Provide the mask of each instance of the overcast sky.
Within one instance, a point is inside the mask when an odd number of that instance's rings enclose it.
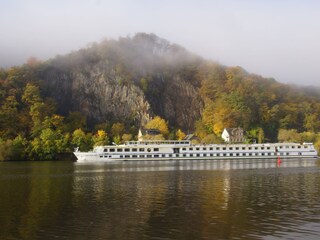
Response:
[[[241,66],[250,72],[259,74],[265,77],[272,77],[283,83],[294,83],[302,85],[320,85],[320,1],[313,0],[163,0],[0,0],[0,67],[24,64],[29,57],[33,56],[43,60],[81,48],[86,47],[88,43],[99,42],[104,39],[132,36],[138,32],[153,33],[169,41],[183,46],[190,51],[228,66]]]

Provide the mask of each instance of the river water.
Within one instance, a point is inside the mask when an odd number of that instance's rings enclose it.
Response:
[[[307,160],[283,160],[279,167],[275,160],[232,160],[152,162],[134,162],[91,164],[80,164],[72,162],[8,162],[0,163],[0,239],[158,239],[320,239],[320,163],[317,159]]]

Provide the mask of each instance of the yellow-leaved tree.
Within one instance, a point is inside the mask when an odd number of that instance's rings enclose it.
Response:
[[[168,125],[166,121],[160,117],[158,116],[157,116],[154,118],[145,125],[145,128],[148,129],[155,129],[159,130],[161,134],[165,137],[167,137],[169,133]]]
[[[179,128],[176,132],[176,136],[177,140],[183,140],[186,136],[186,134],[180,129]]]
[[[96,134],[93,137],[94,146],[101,146],[106,145],[110,142],[109,141],[107,134],[104,130],[98,130]]]

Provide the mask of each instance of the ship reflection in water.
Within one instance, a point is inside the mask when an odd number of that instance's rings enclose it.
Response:
[[[92,163],[76,163],[67,161],[53,162],[5,162],[0,164],[0,239],[123,239],[127,240],[146,239],[318,239],[320,235],[320,165],[318,159],[282,159],[280,165],[276,159],[226,160],[139,161]]]
[[[227,160],[187,160],[155,161],[133,161],[115,162],[93,163],[76,163],[76,172],[81,172],[82,166],[91,165],[92,172],[103,172],[107,171],[118,172],[132,172],[155,171],[175,171],[179,170],[183,171],[188,170],[225,170],[250,169],[284,168],[311,167],[319,165],[319,160],[315,158],[311,158],[309,159],[285,159],[281,160],[277,159],[241,159],[237,160],[233,159]],[[86,168],[86,173],[89,170]]]

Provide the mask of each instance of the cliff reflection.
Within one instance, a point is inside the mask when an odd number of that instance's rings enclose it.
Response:
[[[291,161],[283,161],[279,169],[275,160],[213,161],[163,162],[127,162],[89,165],[68,162],[52,163],[1,163],[0,174],[0,239],[150,239],[154,238],[181,239],[242,238],[255,239],[268,235],[281,237],[283,233],[295,229],[312,234],[312,231],[304,226],[320,229],[320,205],[318,200],[320,196],[320,176],[317,160],[298,160]]]
[[[277,172],[278,166],[276,160],[249,160],[235,161],[217,160],[219,161],[131,162],[91,165],[89,170],[86,165],[76,164],[75,169],[74,188],[74,198],[93,198],[97,204],[96,209],[91,209],[98,215],[102,215],[97,219],[104,219],[103,226],[93,224],[92,229],[98,237],[136,239],[155,237],[174,239],[189,239],[215,236],[221,238],[227,238],[234,236],[250,237],[251,232],[260,233],[266,231],[273,232],[280,228],[270,223],[266,224],[269,214],[276,222],[282,218],[280,213],[282,207],[278,205],[278,199],[283,193],[286,200],[285,205],[294,208],[295,200],[290,196],[290,187],[299,189],[308,187],[311,195],[315,194],[315,188],[312,183],[304,179],[297,182],[296,176],[286,179],[282,186],[278,183],[284,180]],[[311,167],[316,165],[316,160],[296,159],[298,160],[283,161],[281,168]],[[266,168],[266,172],[250,172],[236,171],[240,169],[250,169],[256,171]],[[84,180],[82,175],[95,177]]]

